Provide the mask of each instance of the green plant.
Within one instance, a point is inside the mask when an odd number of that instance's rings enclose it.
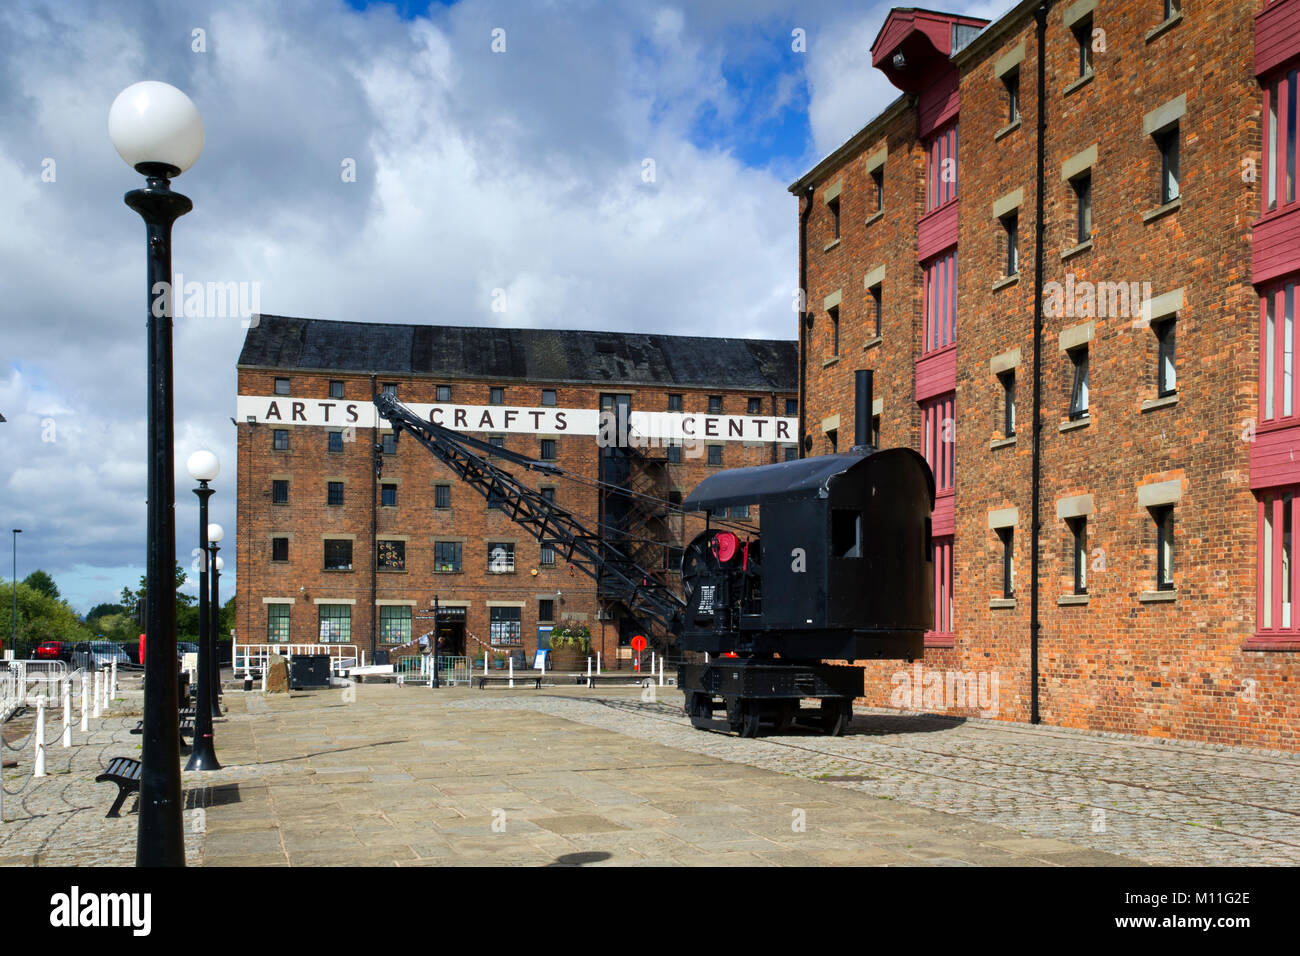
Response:
[[[551,641],[552,648],[572,648],[581,653],[589,653],[591,649],[590,630],[585,624],[566,624],[552,630]]]

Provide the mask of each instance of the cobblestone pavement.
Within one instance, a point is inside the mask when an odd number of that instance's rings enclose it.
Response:
[[[4,757],[17,760],[17,766],[3,769],[4,821],[0,826],[0,865],[131,866],[135,860],[137,817],[129,812],[136,798],[127,799],[119,819],[104,818],[117,790],[112,784],[93,782],[113,756],[139,757],[141,737],[129,733],[140,718],[142,699],[138,673],[120,672],[120,692],[105,716],[90,720],[87,734],[80,731],[80,708],[74,704],[72,748],[61,747],[62,711],[56,707],[46,715],[46,778],[33,778],[34,749],[31,714],[4,725]],[[198,864],[200,845],[191,840],[185,857],[190,864]],[[187,827],[192,827],[197,815],[189,808],[183,813]]]
[[[849,732],[840,739],[805,733],[748,740],[694,730],[681,712],[680,692],[665,687],[658,702],[641,701],[636,694],[583,700],[547,695],[477,698],[457,707],[527,709],[558,716],[692,753],[829,783],[833,786],[1001,826],[1023,833],[1164,865],[1296,865],[1300,860],[1300,759],[1293,754],[1206,747],[1150,739],[975,720],[968,721],[858,709]]]

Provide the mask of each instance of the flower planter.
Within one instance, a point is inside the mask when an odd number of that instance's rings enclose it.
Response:
[[[576,648],[562,647],[560,648],[552,648],[550,665],[552,670],[561,671],[585,671],[589,654]]]

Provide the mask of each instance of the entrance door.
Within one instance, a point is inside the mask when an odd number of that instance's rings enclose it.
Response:
[[[465,656],[465,622],[440,623],[437,630],[438,644],[440,655],[455,657]]]

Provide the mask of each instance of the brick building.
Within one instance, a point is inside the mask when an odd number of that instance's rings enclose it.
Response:
[[[375,414],[371,397],[384,388],[419,414],[525,456],[551,462],[572,477],[543,476],[500,461],[505,470],[526,481],[676,587],[679,549],[704,527],[704,519],[653,502],[677,503],[715,469],[768,463],[796,454],[796,343],[637,334],[330,322],[263,315],[247,334],[238,365],[238,632],[241,643],[330,641],[355,645],[370,657],[376,649],[406,642],[432,629],[430,606],[438,598],[440,636],[446,653],[481,655],[485,647],[534,649],[551,626],[585,622],[608,661],[624,656],[636,625],[608,592],[527,533],[410,437],[397,441]],[[725,520],[756,528],[758,510],[736,509]],[[622,410],[606,439],[600,436],[601,410]],[[597,483],[635,491],[631,499]]]
[[[800,326],[801,443],[810,455],[843,448],[853,428],[852,371],[875,369],[875,426],[885,446],[910,445],[925,454],[937,476],[935,629],[927,637],[922,671],[996,674],[999,718],[1294,750],[1298,742],[1300,624],[1292,614],[1294,510],[1300,500],[1300,401],[1293,372],[1296,279],[1300,272],[1300,205],[1296,193],[1297,68],[1300,64],[1300,0],[1079,0],[1019,4],[993,23],[911,8],[891,10],[869,54],[903,95],[790,188],[799,199],[800,269],[808,305]],[[870,704],[917,705],[892,663],[871,665],[864,696]],[[928,690],[924,709],[971,712]]]

